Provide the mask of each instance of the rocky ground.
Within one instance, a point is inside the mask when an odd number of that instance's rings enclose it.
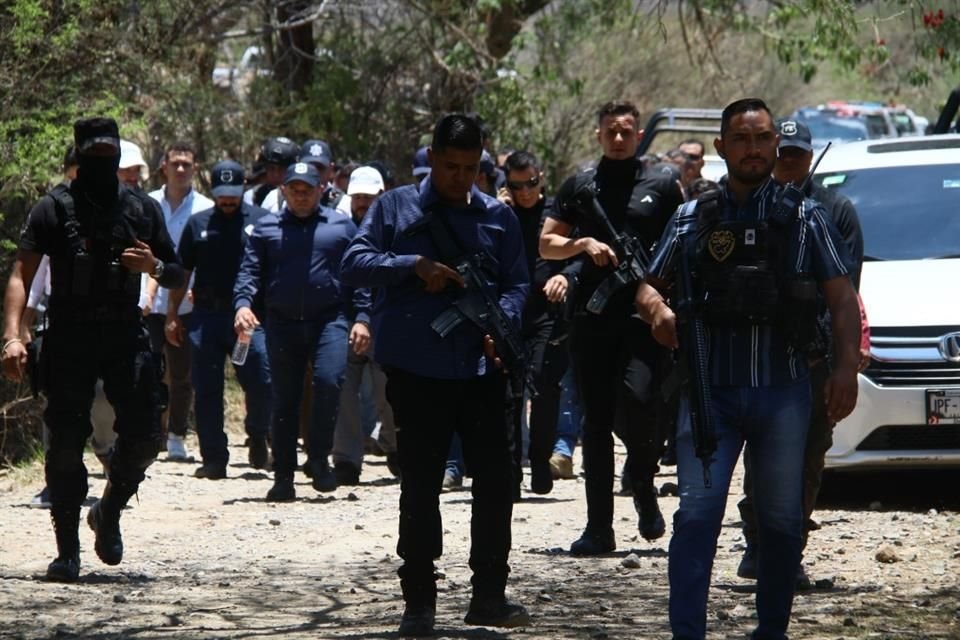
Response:
[[[74,585],[48,584],[42,577],[55,549],[47,511],[25,506],[42,481],[39,466],[0,472],[0,638],[356,638],[393,638],[402,608],[396,576],[396,512],[399,490],[381,457],[369,459],[360,485],[319,496],[304,477],[297,480],[298,501],[291,504],[268,504],[262,499],[271,484],[268,474],[248,468],[243,448],[234,446],[227,481],[194,480],[195,465],[160,461],[151,467],[138,499],[122,518],[126,552],[123,565],[105,567],[93,554],[93,533],[82,527],[82,579]],[[958,473],[847,476],[831,481],[805,561],[819,587],[796,595],[791,639],[916,638],[960,638],[960,485]],[[585,521],[582,479],[559,481],[551,495],[526,494],[514,511],[511,595],[532,610],[533,626],[507,632],[466,627],[461,621],[470,596],[467,561],[470,492],[452,492],[442,495],[445,534],[437,625],[441,638],[667,638],[667,536],[651,544],[638,537],[631,499],[617,497],[618,551],[602,558],[576,559],[565,552]],[[743,638],[753,626],[754,585],[735,576],[742,546],[735,501],[731,499],[717,554],[709,613],[710,639]],[[668,520],[678,504],[674,496],[660,501]],[[91,496],[103,489],[103,476],[93,475]],[[667,467],[657,484],[676,481]]]

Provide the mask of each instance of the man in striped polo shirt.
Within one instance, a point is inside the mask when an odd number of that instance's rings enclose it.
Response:
[[[733,470],[745,443],[752,460],[760,544],[757,597],[758,624],[753,640],[785,640],[801,552],[803,461],[811,405],[804,339],[814,321],[817,292],[824,297],[832,315],[836,366],[826,383],[827,412],[836,421],[853,411],[857,394],[859,314],[845,247],[818,203],[807,199],[792,209],[780,206],[781,189],[771,178],[779,140],[769,109],[760,99],[743,99],[728,105],[722,116],[720,136],[713,145],[726,162],[729,175],[714,196],[683,205],[668,224],[635,302],[642,317],[650,323],[658,343],[678,348],[676,304],[686,293],[669,290],[670,283],[691,280],[692,315],[705,322],[707,353],[705,375],[713,402],[708,409],[717,448],[705,463],[697,459],[687,400],[683,401],[676,440],[681,503],[675,515],[669,560],[671,626],[676,640],[705,638],[707,597],[712,566]],[[669,306],[657,289],[669,296]]]

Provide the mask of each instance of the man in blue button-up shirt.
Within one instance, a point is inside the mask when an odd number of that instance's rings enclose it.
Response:
[[[486,253],[492,260],[491,292],[518,330],[529,281],[518,220],[508,208],[473,187],[481,157],[481,130],[474,120],[461,114],[451,114],[437,123],[430,152],[433,174],[421,183],[386,192],[372,205],[345,256],[342,273],[345,283],[378,288],[374,321],[375,357],[388,374],[387,396],[395,415],[402,481],[398,553],[405,562],[399,571],[406,606],[399,635],[430,635],[433,630],[436,594],[435,560],[442,552],[442,528],[438,501],[448,449],[454,431],[460,435],[473,478],[471,569],[474,594],[465,621],[470,624],[513,627],[529,623],[525,608],[505,600],[512,511],[510,437],[505,414],[506,378],[497,368],[490,342],[477,327],[465,321],[443,339],[431,327],[431,322],[450,307],[465,285],[459,273],[442,262],[448,249],[436,247],[430,225],[445,225],[464,254]],[[434,222],[424,223],[428,212]]]
[[[321,178],[314,166],[300,162],[289,167],[283,187],[286,206],[279,214],[265,215],[252,231],[234,290],[235,328],[239,334],[261,324],[251,308],[257,295],[262,293],[266,310],[266,340],[273,387],[272,439],[275,481],[266,499],[281,502],[295,499],[293,479],[297,464],[296,447],[304,378],[308,357],[313,366],[313,402],[308,441],[308,469],[316,491],[335,491],[337,484],[328,462],[347,357],[348,341],[361,354],[369,345],[369,292],[364,289],[352,290],[341,285],[339,272],[342,255],[357,229],[348,215],[320,206]],[[348,315],[354,326],[348,328]]]

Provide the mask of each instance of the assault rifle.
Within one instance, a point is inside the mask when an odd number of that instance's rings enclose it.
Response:
[[[679,365],[686,374],[685,379],[688,390],[688,404],[696,456],[700,459],[703,465],[704,486],[710,489],[712,482],[709,467],[717,447],[717,439],[713,428],[708,355],[707,332],[693,285],[690,260],[690,254],[696,248],[696,232],[692,230],[681,236],[677,307],[678,334],[681,356]]]
[[[457,271],[464,280],[465,288],[449,308],[434,319],[429,326],[443,339],[466,319],[480,329],[483,334],[491,337],[505,369],[510,377],[512,390],[517,397],[522,396],[525,387],[534,398],[537,393],[526,359],[526,351],[522,340],[494,296],[490,292],[490,283],[485,274],[495,262],[488,254],[482,252],[459,259],[449,266]]]
[[[516,398],[522,396],[525,387],[532,397],[537,396],[532,374],[528,367],[525,346],[519,334],[490,290],[494,289],[493,280],[486,273],[496,273],[496,262],[492,256],[482,251],[472,254],[463,251],[451,227],[440,214],[429,212],[419,221],[403,232],[409,236],[426,228],[440,253],[442,262],[459,273],[465,285],[451,306],[432,321],[430,327],[443,339],[464,321],[471,321],[482,333],[491,337],[505,369],[509,373],[512,392]]]
[[[586,309],[592,313],[599,315],[603,312],[611,298],[619,291],[625,287],[636,284],[644,278],[650,259],[648,252],[639,239],[616,230],[597,199],[595,186],[591,183],[586,183],[573,196],[574,205],[591,215],[603,228],[618,259],[618,266],[600,284],[587,302]]]

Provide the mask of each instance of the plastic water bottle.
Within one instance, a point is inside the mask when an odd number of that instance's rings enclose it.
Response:
[[[245,362],[249,352],[251,339],[254,331],[251,327],[243,331],[238,337],[234,347],[231,359],[232,363],[241,367]]]

